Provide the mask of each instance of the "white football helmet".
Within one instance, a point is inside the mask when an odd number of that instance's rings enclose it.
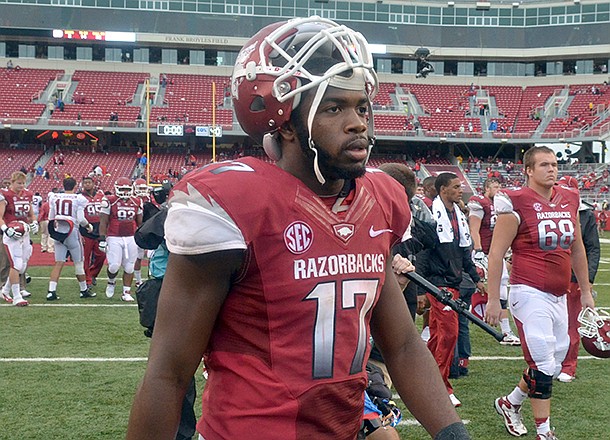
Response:
[[[138,197],[145,197],[149,195],[149,188],[147,184],[145,179],[141,178],[139,178],[134,181],[133,186],[133,194]]]
[[[299,105],[301,93],[310,89],[316,90],[307,121],[309,133],[309,147],[314,153],[314,169],[317,179],[323,184],[325,180],[318,167],[317,150],[311,138],[313,117],[328,86],[349,90],[365,90],[369,98],[369,106],[378,89],[378,79],[373,67],[373,58],[366,40],[361,34],[327,19],[315,16],[307,18],[298,18],[269,25],[262,29],[247,42],[238,54],[231,81],[233,102],[236,116],[245,132],[262,144],[265,151],[274,161],[282,157],[276,131],[290,119],[291,113]],[[369,110],[369,138],[372,146],[374,140],[372,112]],[[324,64],[311,62],[313,60],[324,60]]]
[[[587,307],[581,311],[578,317],[578,321],[581,325],[578,329],[582,342],[583,346],[587,352],[596,357],[603,358],[610,358],[610,316],[605,310],[597,310]]]
[[[116,181],[114,185],[115,191],[115,195],[120,198],[125,199],[132,197],[133,193],[133,187],[131,182],[128,178],[124,177],[119,177]]]

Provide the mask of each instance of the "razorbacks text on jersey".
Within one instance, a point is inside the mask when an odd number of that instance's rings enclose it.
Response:
[[[134,236],[137,226],[137,216],[142,214],[142,207],[140,199],[133,197],[126,199],[121,198],[114,195],[108,195],[102,199],[100,212],[109,216],[106,236]]]
[[[364,366],[369,350],[369,321],[385,278],[385,270],[391,246],[406,234],[411,217],[404,189],[385,173],[369,173],[356,180],[354,197],[346,211],[337,214],[297,178],[277,167],[252,158],[214,164],[190,174],[174,188],[165,225],[167,246],[172,253],[190,255],[233,249],[246,250],[245,266],[239,279],[234,282],[217,319],[205,359],[209,377],[203,397],[203,416],[197,428],[207,440],[226,438],[248,438],[254,426],[265,426],[265,438],[282,440],[316,438],[322,431],[327,438],[353,440],[356,436],[363,410],[363,394],[367,380]]]
[[[26,189],[22,190],[20,195],[17,195],[14,191],[9,188],[2,188],[0,191],[0,201],[5,199],[6,203],[4,216],[4,220],[7,224],[12,221],[21,220],[27,222],[32,207],[31,202],[32,204],[33,193]]]
[[[528,187],[515,190],[503,190],[497,193],[494,199],[496,214],[512,213],[517,217],[519,224],[517,235],[512,244],[513,257],[510,279],[511,284],[524,284],[557,296],[565,295],[569,288],[571,272],[570,248],[574,240],[578,217],[579,195],[573,191],[561,186],[555,186],[550,200],[545,199]]]
[[[488,254],[491,243],[491,241],[496,220],[496,215],[493,200],[484,195],[474,195],[469,199],[468,206],[471,216],[475,216],[481,219],[481,223],[479,231],[482,249],[485,254]]]

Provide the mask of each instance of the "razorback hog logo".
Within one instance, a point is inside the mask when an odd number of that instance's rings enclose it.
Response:
[[[333,225],[333,227],[335,235],[343,241],[347,243],[348,240],[353,236],[354,232],[354,225],[350,224],[344,224],[346,223],[342,224]]]
[[[291,253],[296,254],[301,254],[305,252],[310,248],[313,241],[313,231],[311,227],[302,221],[295,221],[286,228],[284,232],[284,239],[286,246]]]

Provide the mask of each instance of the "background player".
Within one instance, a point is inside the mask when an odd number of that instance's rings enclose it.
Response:
[[[143,222],[148,220],[149,216],[145,212],[145,206],[152,203],[149,188],[146,182],[143,178],[137,178],[133,184],[133,195],[140,200],[143,210]],[[135,263],[134,268],[135,286],[138,287],[142,282],[142,278],[141,269],[142,261],[145,255],[145,249],[138,247],[137,257]],[[155,209],[156,212],[159,209]]]
[[[568,320],[568,328],[570,340],[570,346],[562,365],[562,369],[557,379],[562,382],[571,382],[576,376],[576,369],[581,338],[578,329],[580,325],[578,318],[582,308],[580,299],[581,295],[577,280],[572,273],[569,293],[567,297]],[[600,258],[600,243],[595,216],[591,206],[581,200],[579,207],[579,218],[581,229],[581,234],[587,258],[588,268],[588,277],[592,289],[598,269]],[[563,176],[557,183],[568,187],[578,193],[578,182],[573,176]]]
[[[570,284],[571,266],[576,276],[581,290],[582,307],[594,307],[588,278],[586,258],[578,216],[579,196],[571,190],[555,184],[557,177],[557,157],[549,147],[532,147],[524,154],[524,168],[526,175],[526,186],[517,190],[505,190],[497,193],[494,202],[497,218],[489,256],[489,298],[485,314],[486,321],[496,326],[501,316],[500,297],[500,283],[504,254],[512,246],[511,292],[510,309],[516,323],[528,367],[518,385],[510,394],[496,399],[495,406],[510,434],[516,436],[526,435],[527,431],[520,412],[523,401],[529,396],[537,430],[537,440],[556,439],[550,424],[551,401],[553,378],[558,376],[569,345],[566,297]]]
[[[32,253],[32,248],[29,233],[36,233],[38,229],[38,224],[34,216],[32,205],[32,193],[25,188],[26,176],[23,172],[18,171],[11,174],[10,187],[0,189],[0,229],[3,234],[3,242],[11,264],[8,280],[3,291],[3,297],[11,302],[11,294],[13,306],[27,306],[28,302],[22,295],[20,284],[20,275],[24,274],[30,257]],[[23,222],[20,228],[9,226],[12,222]]]
[[[50,301],[59,299],[56,292],[59,279],[68,254],[68,251],[74,264],[75,274],[79,284],[80,298],[91,298],[97,295],[87,287],[84,263],[83,247],[79,230],[77,226],[83,227],[89,233],[93,231],[93,227],[85,217],[85,208],[88,202],[83,195],[75,193],[76,181],[73,177],[63,179],[64,193],[50,193],[49,198],[49,232],[55,243],[55,265],[50,275],[49,287],[46,299]]]
[[[232,81],[234,105],[240,125],[277,161],[277,166],[252,158],[214,164],[189,174],[174,188],[165,229],[170,256],[162,287],[147,371],[132,408],[127,439],[174,438],[183,394],[205,351],[209,377],[203,394],[203,415],[197,430],[208,440],[251,437],[253,426],[267,439],[320,438],[354,440],[363,414],[369,329],[384,356],[395,386],[409,409],[433,437],[458,439],[469,438],[446,394],[432,358],[416,332],[388,260],[392,243],[406,236],[410,218],[405,191],[384,173],[365,173],[372,139],[371,100],[378,85],[365,39],[359,34],[329,20],[313,17],[272,24],[253,37],[238,55]]]
[[[123,290],[121,300],[133,303],[134,299],[131,295],[131,286],[133,279],[134,264],[137,257],[137,246],[134,239],[135,230],[142,224],[142,208],[140,200],[134,197],[132,184],[129,179],[122,177],[115,182],[115,194],[107,196],[103,199],[100,211],[100,239],[99,246],[100,250],[106,251],[108,282],[106,289],[106,297],[113,298],[118,271],[123,267]]]
[[[474,245],[473,258],[475,264],[480,265],[486,270],[489,251],[496,219],[495,210],[493,204],[493,199],[495,195],[500,188],[500,182],[498,178],[493,177],[485,180],[484,185],[484,193],[479,195],[473,195],[468,202],[470,231]],[[512,331],[509,323],[507,306],[508,300],[508,270],[504,262],[500,292],[500,299],[503,312],[500,325],[505,338],[499,344],[520,346],[520,340]]]
[[[86,228],[79,228],[83,238],[84,260],[84,264],[87,286],[97,285],[96,279],[102,269],[106,256],[104,252],[99,249],[99,234],[100,212],[104,194],[101,190],[96,189],[94,181],[92,177],[85,177],[82,181],[82,188],[81,193],[87,200],[87,204],[85,207],[85,218],[94,227],[90,233]]]

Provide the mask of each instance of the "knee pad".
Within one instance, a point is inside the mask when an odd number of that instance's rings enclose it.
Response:
[[[119,271],[121,266],[120,263],[109,263],[108,266],[108,272],[115,274]]]
[[[124,272],[128,274],[132,274],[134,271],[135,262],[133,263],[126,263],[124,267]]]
[[[75,262],[74,264],[75,270],[75,274],[78,275],[85,275],[84,264],[84,262],[82,261],[80,262]]]
[[[522,375],[528,387],[528,396],[531,398],[544,400],[551,398],[552,393],[553,377],[541,372],[541,371],[530,368]]]
[[[508,301],[506,300],[500,299],[500,301],[501,309],[506,310],[508,305]]]

